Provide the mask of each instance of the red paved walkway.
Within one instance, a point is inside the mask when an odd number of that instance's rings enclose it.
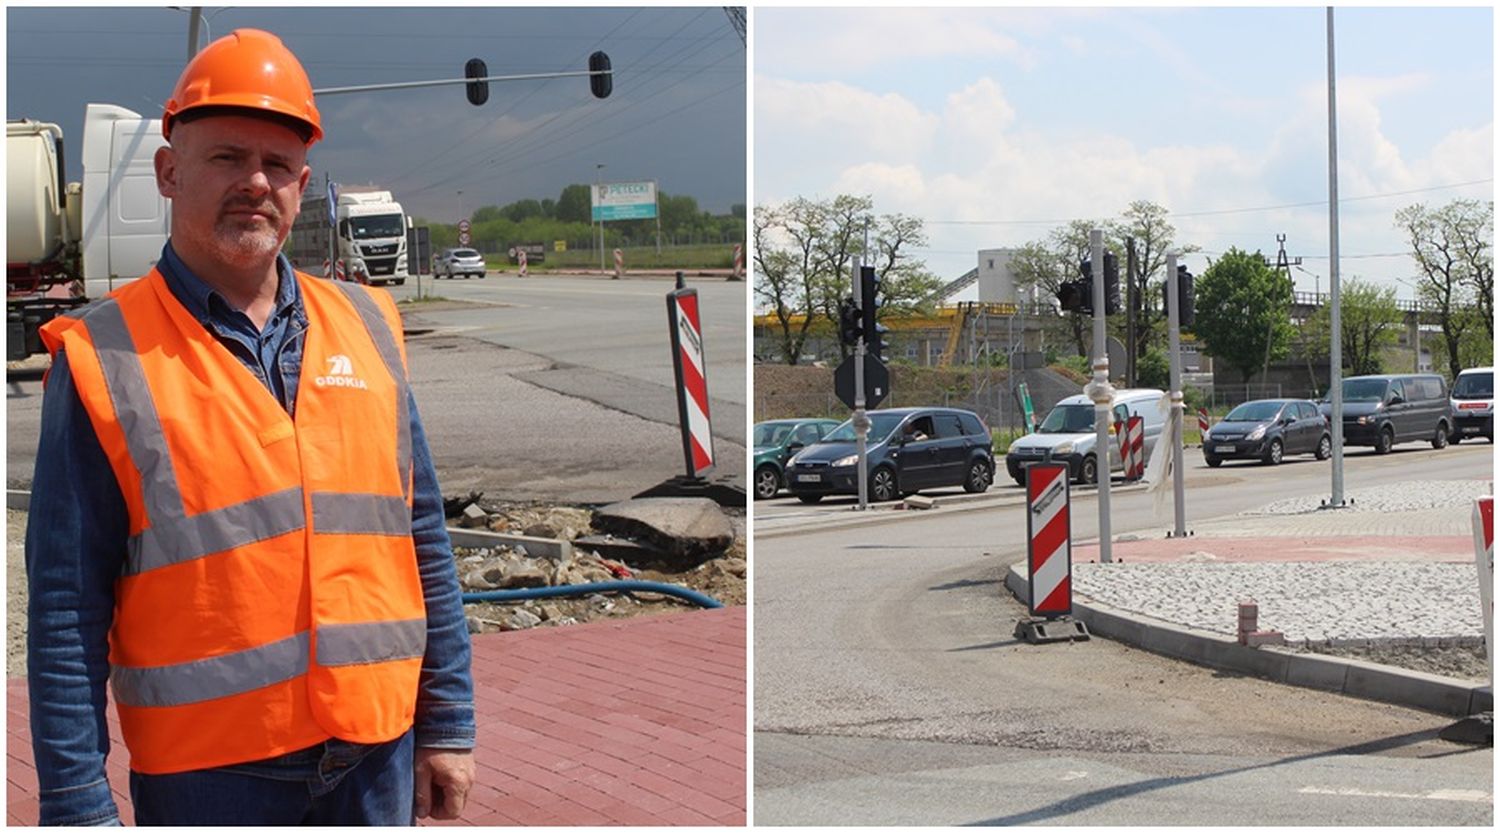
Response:
[[[478,784],[460,825],[745,825],[746,812],[746,607],[738,607],[473,637],[478,734]],[[7,685],[7,818],[10,825],[34,825],[37,819],[36,776],[31,754],[25,679],[12,679]],[[124,749],[111,708],[112,749],[107,772],[126,823],[132,821]]]

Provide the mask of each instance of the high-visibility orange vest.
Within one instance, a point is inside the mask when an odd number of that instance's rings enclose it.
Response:
[[[297,274],[309,322],[293,419],[265,386],[179,303],[156,270],[42,331],[49,352],[65,349],[76,387],[124,495],[130,522],[125,569],[115,585],[115,616],[110,638],[111,682],[133,771],[158,775],[264,759],[335,738],[371,744],[397,738],[412,725],[426,631],[425,607],[411,532],[411,445],[407,380],[399,314],[388,295]]]

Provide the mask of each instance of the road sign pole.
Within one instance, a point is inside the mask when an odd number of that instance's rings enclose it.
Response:
[[[854,383],[855,387],[855,409],[853,420],[856,437],[858,511],[866,511],[868,507],[868,465],[866,457],[869,421],[865,411],[866,402],[865,381],[865,363],[866,347],[862,334],[856,342]],[[852,275],[853,297],[857,308],[862,310],[862,294],[860,281],[862,256],[855,261]]]
[[[1098,491],[1100,563],[1111,563],[1110,488],[1111,467],[1109,455],[1110,445],[1108,434],[1113,391],[1109,381],[1109,364],[1106,351],[1104,252],[1102,230],[1094,229],[1090,231],[1091,261],[1093,282],[1094,342],[1093,379],[1087,392],[1094,403],[1096,436],[1095,450]]]
[[[1169,379],[1171,411],[1171,459],[1173,470],[1174,508],[1174,537],[1182,537],[1186,535],[1185,524],[1184,446],[1183,440],[1184,404],[1181,379],[1179,285],[1176,253],[1168,253],[1166,257],[1169,349]]]

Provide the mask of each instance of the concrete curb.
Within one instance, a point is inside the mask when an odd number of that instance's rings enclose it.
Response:
[[[1026,498],[1023,491],[999,496],[990,493],[945,495],[933,497],[934,506],[926,510],[896,510],[892,508],[883,508],[863,513],[855,513],[851,507],[840,514],[821,514],[803,523],[767,530],[755,529],[754,536],[757,541],[785,536],[894,522],[913,517],[932,517],[936,510],[948,509],[947,514],[985,510],[1025,504]],[[1146,490],[1146,484],[1112,485],[1111,494],[1130,493]],[[1098,491],[1091,488],[1087,491],[1074,491],[1074,497],[1096,495]],[[900,501],[894,501],[881,507],[894,507]],[[966,506],[961,504],[980,504]]]
[[[1353,659],[1242,646],[1227,636],[1158,620],[1094,601],[1084,602],[1074,599],[1074,617],[1085,623],[1091,633],[1161,655],[1210,667],[1253,675],[1274,682],[1396,704],[1447,715],[1463,716],[1494,709],[1491,686]],[[1004,584],[1018,600],[1028,603],[1028,577],[1025,563],[1010,565]]]

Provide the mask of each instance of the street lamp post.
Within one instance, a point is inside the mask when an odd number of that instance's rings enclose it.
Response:
[[[604,228],[603,230],[604,219],[601,212],[598,224],[598,245],[601,273],[605,268],[604,241]],[[596,179],[595,198],[598,199],[602,197],[600,193],[600,186],[602,183],[602,170],[606,167],[602,162],[596,165]]]

